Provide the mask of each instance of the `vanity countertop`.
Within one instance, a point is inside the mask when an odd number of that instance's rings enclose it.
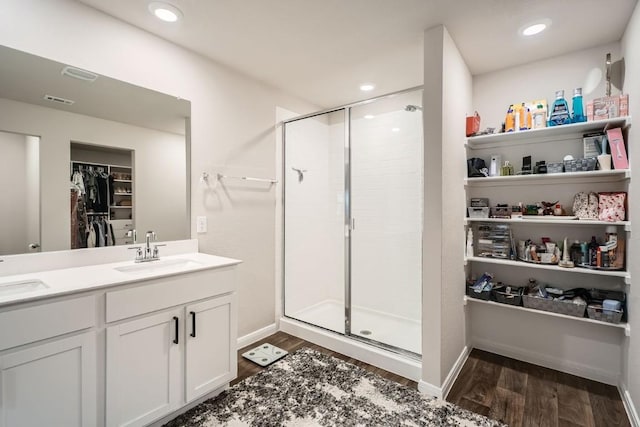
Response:
[[[127,284],[136,282],[181,274],[236,265],[242,261],[234,259],[194,252],[175,255],[165,256],[156,261],[137,263],[130,261],[91,265],[6,276],[0,276],[0,307],[20,303],[107,287]],[[17,291],[9,291],[10,287]]]

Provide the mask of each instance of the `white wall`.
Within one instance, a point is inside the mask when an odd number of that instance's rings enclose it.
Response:
[[[488,127],[500,128],[510,104],[546,99],[549,106],[555,99],[555,90],[564,90],[565,98],[570,105],[575,87],[583,87],[584,103],[595,98],[605,96],[605,81],[603,74],[606,53],[611,53],[613,62],[620,59],[620,43],[612,43],[606,45],[592,48],[545,60],[475,76],[473,78],[473,108],[478,111],[481,117],[481,129]],[[619,93],[618,89],[612,86],[612,93]]]
[[[632,336],[627,340],[623,382],[629,393],[630,400],[635,404],[635,410],[636,422],[640,422],[638,416],[640,401],[640,338],[637,333],[640,329],[640,293],[638,289],[640,274],[640,265],[636,262],[629,262],[628,266],[633,282],[628,297],[629,322],[631,326]],[[625,58],[626,76],[624,87],[624,92],[629,94],[629,104],[630,114],[637,116],[640,112],[640,53],[638,47],[640,43],[640,5],[637,5],[627,27],[621,43],[622,56]],[[634,178],[638,177],[638,169],[640,165],[640,131],[637,126],[631,126],[629,132],[628,151]],[[640,184],[635,179],[629,186],[629,219],[635,223],[640,222]],[[629,242],[628,253],[630,260],[637,260],[640,255],[640,234],[635,226]]]
[[[135,176],[135,225],[138,230],[155,230],[160,240],[175,240],[189,237],[185,218],[187,214],[185,155],[185,140],[184,136],[91,117],[4,99],[0,99],[0,129],[40,136],[40,155],[43,160],[40,166],[41,230],[41,244],[44,251],[70,249],[69,177],[70,165],[70,143],[74,141],[131,150],[135,152],[134,172]]]
[[[274,282],[274,189],[265,190],[248,185],[243,189],[209,189],[200,185],[198,179],[202,171],[213,173],[214,169],[259,176],[274,176],[275,128],[274,123],[275,107],[280,105],[302,113],[314,110],[312,106],[265,85],[245,77],[234,71],[71,0],[9,0],[4,2],[0,18],[0,44],[89,70],[134,84],[190,100],[192,106],[191,199],[191,235],[195,236],[195,216],[204,215],[208,217],[209,233],[198,236],[201,251],[241,259],[245,262],[238,267],[239,303],[239,337],[274,322],[275,287]]]
[[[0,193],[2,197],[2,207],[0,211],[0,255],[8,254],[23,253],[27,252],[28,239],[27,234],[27,217],[24,213],[27,209],[27,189],[28,185],[27,174],[27,145],[25,135],[4,132],[0,132],[0,180]]]
[[[448,374],[465,347],[465,318],[463,309],[464,281],[463,252],[464,236],[462,224],[464,216],[464,191],[463,180],[466,173],[464,143],[464,120],[471,107],[471,75],[452,38],[443,25],[425,31],[424,101],[424,174],[425,178],[423,257],[423,338],[422,381],[437,389],[442,387]]]
[[[33,136],[25,136],[26,148],[26,198],[26,206],[27,242],[34,243],[40,244],[40,173],[39,167],[40,165],[40,138]],[[35,249],[30,250],[35,252]]]
[[[464,122],[467,115],[471,115],[472,77],[454,41],[445,29],[443,43],[443,96],[442,107],[443,111],[442,154],[442,234],[442,331],[442,351],[440,383],[444,381],[465,348],[465,319],[463,305],[465,274],[463,264],[463,257],[465,242],[464,229],[461,225],[465,216],[466,203],[463,191],[463,180],[466,175],[466,153],[464,147],[466,139]],[[425,271],[427,279],[429,272]]]

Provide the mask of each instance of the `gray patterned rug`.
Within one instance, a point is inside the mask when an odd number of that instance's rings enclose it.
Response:
[[[304,347],[264,370],[238,383],[215,398],[206,401],[168,423],[164,427],[255,426],[479,426],[486,427],[503,425],[498,422],[462,409],[452,404],[430,397],[341,360]]]

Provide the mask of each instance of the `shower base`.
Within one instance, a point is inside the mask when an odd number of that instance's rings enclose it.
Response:
[[[344,335],[344,307],[342,302],[334,300],[327,300],[296,312],[292,317],[296,318],[282,317],[279,325],[281,330],[309,341],[411,379],[419,381],[421,372],[421,362],[416,358],[374,346]],[[352,305],[352,321],[351,330],[354,335],[419,354],[421,353],[421,327],[420,322]]]

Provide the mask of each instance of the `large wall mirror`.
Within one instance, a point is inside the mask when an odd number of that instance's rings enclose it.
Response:
[[[155,231],[159,240],[187,239],[190,235],[189,208],[189,138],[190,102],[20,51],[0,46],[0,195],[3,207],[0,211],[0,256],[14,254],[133,243],[133,228],[142,236],[149,230]],[[109,239],[102,240],[88,232],[99,222],[106,223]]]

